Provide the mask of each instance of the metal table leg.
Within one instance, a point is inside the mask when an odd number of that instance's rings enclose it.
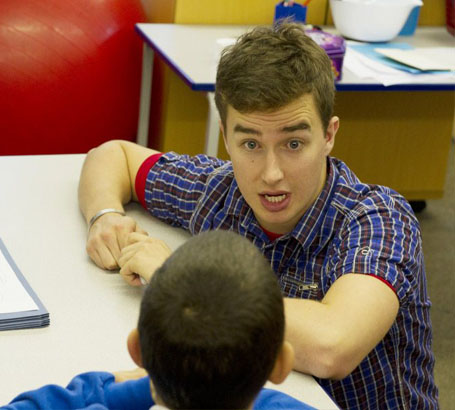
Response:
[[[138,125],[137,138],[136,142],[139,144],[148,147],[149,120],[150,114],[151,90],[152,84],[154,51],[145,43],[143,45],[142,72],[140,99]]]
[[[220,118],[216,106],[213,92],[208,92],[207,97],[209,105],[208,115],[206,128],[205,145],[205,153],[210,156],[217,156],[218,152],[218,145],[220,129],[219,126],[219,122]]]

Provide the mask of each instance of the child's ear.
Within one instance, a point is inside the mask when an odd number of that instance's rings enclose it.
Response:
[[[294,364],[294,350],[292,346],[288,341],[284,341],[282,346],[279,352],[273,369],[269,377],[270,381],[275,384],[279,384],[283,382],[293,368]]]
[[[141,350],[140,346],[139,335],[138,331],[135,327],[130,333],[127,340],[127,344],[129,353],[131,357],[138,367],[143,367],[142,362]]]

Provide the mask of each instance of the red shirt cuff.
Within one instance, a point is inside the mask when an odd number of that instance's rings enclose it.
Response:
[[[147,158],[140,166],[136,176],[135,185],[135,190],[139,201],[144,208],[147,209],[147,206],[145,200],[145,188],[147,176],[150,170],[163,154],[164,153],[156,153]]]
[[[370,274],[368,275],[376,278],[388,286],[397,296],[398,298],[397,292],[391,284],[385,279],[379,276],[372,274]]]

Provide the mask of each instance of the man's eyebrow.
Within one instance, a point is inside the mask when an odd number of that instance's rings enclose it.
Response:
[[[284,127],[280,130],[283,132],[290,133],[295,131],[304,130],[310,129],[310,125],[307,122],[303,121],[299,123],[291,126],[288,126]]]
[[[234,127],[234,133],[239,133],[255,135],[262,135],[262,133],[256,129],[245,127],[239,124],[236,124]]]

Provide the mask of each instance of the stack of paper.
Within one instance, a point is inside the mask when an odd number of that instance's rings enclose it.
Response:
[[[453,49],[451,53],[445,48],[438,48],[416,49],[405,43],[394,43],[366,44],[349,41],[344,60],[344,67],[352,72],[360,78],[375,81],[387,86],[398,84],[439,84],[444,83],[455,84],[455,72],[450,70],[454,69],[453,64]],[[427,59],[431,54],[432,64],[422,63],[422,59]],[[436,55],[445,59],[437,61]],[[425,69],[431,67],[430,71]]]
[[[43,327],[49,325],[49,313],[41,302],[20,271],[8,252],[4,244],[0,238],[0,330],[6,330]]]
[[[455,71],[455,49],[446,47],[428,47],[426,48],[418,48],[405,50],[397,48],[376,48],[375,50],[380,53],[407,66],[414,67],[422,71]]]

